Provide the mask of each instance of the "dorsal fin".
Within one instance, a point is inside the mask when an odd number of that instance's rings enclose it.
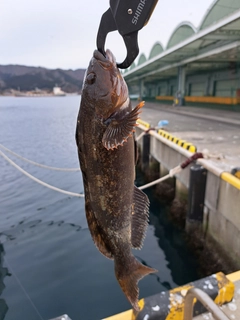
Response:
[[[141,249],[145,237],[146,231],[148,225],[149,209],[149,200],[146,194],[139,189],[135,186],[134,187],[133,199],[132,220],[132,226],[131,230],[132,232],[131,237],[132,247],[136,249]]]
[[[136,122],[138,118],[140,111],[144,104],[144,102],[141,102],[130,112],[120,119],[114,118],[112,119],[105,132],[102,139],[103,146],[108,150],[116,148],[120,145],[124,145],[122,144],[132,135],[134,131],[134,127],[137,125]]]

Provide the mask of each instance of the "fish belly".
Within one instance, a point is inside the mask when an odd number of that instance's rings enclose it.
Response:
[[[134,142],[131,136],[126,143],[113,150],[107,150],[103,145],[102,138],[107,126],[102,123],[99,119],[93,116],[86,119],[86,112],[82,112],[79,117],[79,122],[77,128],[79,155],[85,190],[86,202],[91,209],[99,225],[106,232],[112,233],[128,227],[130,232],[131,217],[132,211],[133,195],[135,172],[134,149]]]

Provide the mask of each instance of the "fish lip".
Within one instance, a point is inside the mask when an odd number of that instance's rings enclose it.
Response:
[[[106,62],[108,61],[106,57],[99,51],[98,50],[94,50],[93,56],[95,56],[93,57],[99,61]]]
[[[114,62],[114,58],[112,54],[109,49],[106,52],[106,57],[100,52],[97,50],[95,50],[93,56],[97,61],[103,68],[108,70],[109,69],[113,67]]]
[[[112,52],[108,49],[106,51],[106,57],[112,64],[116,65],[116,60]]]

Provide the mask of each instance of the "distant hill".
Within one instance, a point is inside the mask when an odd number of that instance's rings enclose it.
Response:
[[[56,69],[50,69],[39,67],[32,67],[17,65],[0,65],[0,93],[11,89],[24,91],[28,91],[35,90],[36,88],[50,92],[51,92],[55,85],[59,86],[64,91],[68,93],[77,92],[81,91],[82,84],[85,72],[85,69],[70,70]]]

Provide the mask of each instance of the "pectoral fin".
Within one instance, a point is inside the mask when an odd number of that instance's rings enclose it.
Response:
[[[145,102],[141,102],[129,113],[120,119],[115,118],[111,121],[104,134],[102,140],[103,145],[107,150],[111,149],[112,150],[120,145],[124,145],[123,144],[132,134],[135,131],[134,128],[137,124],[136,123],[140,110],[143,106]]]
[[[149,201],[147,195],[136,187],[135,185],[134,187],[133,203],[132,218],[132,226],[131,230],[132,232],[131,237],[132,247],[136,249],[141,249],[146,234],[146,230],[148,225],[149,209]]]
[[[99,225],[90,206],[87,201],[85,207],[87,221],[92,238],[99,251],[105,256],[110,259],[113,259],[113,256],[110,250],[104,241],[103,237],[104,235],[103,231]]]

